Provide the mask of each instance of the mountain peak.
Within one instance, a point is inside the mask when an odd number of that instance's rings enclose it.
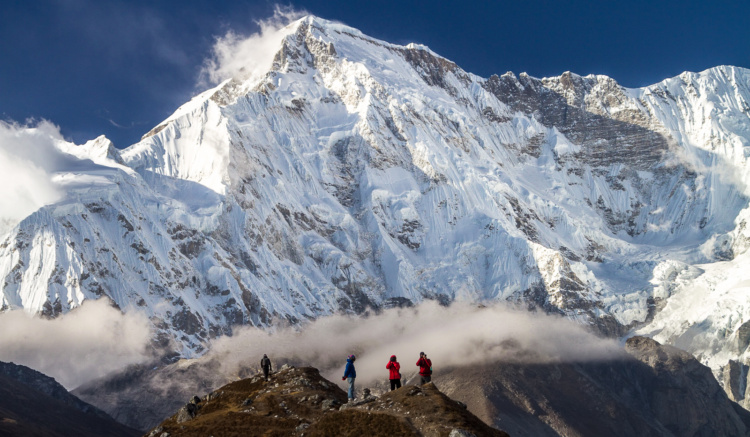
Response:
[[[109,296],[122,308],[147,311],[161,339],[174,339],[182,355],[201,354],[216,336],[231,334],[236,325],[268,326],[281,320],[296,322],[338,313],[362,313],[372,308],[419,304],[423,301],[519,302],[584,320],[608,335],[618,335],[647,320],[682,286],[673,281],[708,269],[704,263],[733,260],[750,246],[748,196],[748,87],[739,70],[718,66],[711,81],[676,78],[643,91],[624,89],[605,76],[582,76],[567,72],[556,78],[536,79],[524,74],[478,78],[419,44],[397,45],[373,39],[343,24],[308,15],[262,41],[264,61],[252,63],[259,46],[245,47],[245,40],[224,41],[231,55],[215,69],[232,77],[189,102],[137,144],[121,152],[124,162],[139,173],[117,172],[116,184],[92,184],[84,199],[70,195],[64,208],[48,209],[43,223],[28,220],[19,234],[0,244],[0,276],[7,279],[1,304],[22,306],[35,313],[50,308],[67,309],[86,299]],[[714,317],[717,332],[734,332],[743,318]],[[112,149],[103,139],[90,145],[100,153]],[[77,181],[101,181],[99,168]],[[685,325],[664,320],[664,331]]]

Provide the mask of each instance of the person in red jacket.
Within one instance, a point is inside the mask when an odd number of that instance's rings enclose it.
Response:
[[[389,371],[389,376],[391,391],[401,387],[401,381],[400,366],[395,355],[392,355],[389,361],[386,366]]]
[[[431,360],[427,358],[426,354],[424,352],[420,352],[420,357],[416,364],[416,365],[420,367],[419,373],[420,377],[420,384],[425,384],[431,381],[432,368],[431,370],[432,365]]]

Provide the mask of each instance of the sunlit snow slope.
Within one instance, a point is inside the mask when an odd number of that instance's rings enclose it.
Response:
[[[188,356],[201,352],[211,337],[230,333],[237,324],[267,325],[282,318],[293,322],[341,311],[359,313],[367,308],[409,304],[425,299],[511,302],[565,314],[610,335],[622,335],[635,328],[699,353],[717,369],[743,354],[749,340],[721,355],[746,317],[741,261],[748,247],[748,155],[750,139],[750,71],[730,66],[684,74],[644,89],[625,89],[608,77],[571,75],[542,79],[508,73],[486,79],[472,75],[421,45],[399,46],[376,40],[345,26],[309,16],[289,26],[268,74],[260,78],[235,77],[200,95],[111,161],[69,176],[83,187],[68,190],[64,200],[36,211],[0,240],[0,277],[4,278],[2,306],[55,315],[77,306],[84,299],[107,295],[124,311],[144,311],[151,316],[160,343],[176,342],[178,353]],[[727,275],[742,277],[728,284]]]

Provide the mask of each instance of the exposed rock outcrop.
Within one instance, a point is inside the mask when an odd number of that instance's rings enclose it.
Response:
[[[203,398],[203,405],[190,420],[180,421],[180,413],[164,421],[147,436],[162,433],[185,436],[228,435],[331,436],[335,435],[398,436],[468,436],[507,437],[506,433],[490,427],[460,405],[443,394],[432,383],[421,387],[406,386],[378,397],[374,396],[346,405],[347,394],[333,383],[321,377],[316,369],[287,367],[273,374],[270,383],[258,376],[230,383]]]

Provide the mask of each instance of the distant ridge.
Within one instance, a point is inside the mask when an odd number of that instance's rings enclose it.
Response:
[[[126,437],[139,435],[139,431],[119,423],[98,409],[70,394],[51,378],[24,366],[0,362],[0,435],[37,437],[100,436]]]

